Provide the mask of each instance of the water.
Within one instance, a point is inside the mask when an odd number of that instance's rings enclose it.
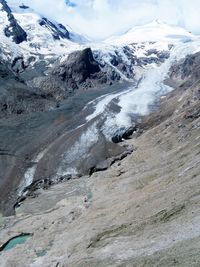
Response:
[[[17,246],[18,245],[24,244],[32,235],[30,234],[24,234],[13,238],[9,241],[8,242],[5,246],[3,246],[2,250],[5,251],[9,250]]]

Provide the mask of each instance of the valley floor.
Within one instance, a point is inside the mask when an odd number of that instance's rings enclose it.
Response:
[[[132,154],[120,162],[115,163],[111,168],[103,172],[95,173],[91,176],[73,180],[55,186],[46,191],[39,192],[38,197],[27,199],[17,210],[17,216],[1,219],[0,246],[11,238],[23,233],[29,233],[34,234],[23,245],[19,245],[11,249],[0,252],[0,266],[5,267],[29,266],[60,267],[128,266],[178,266],[185,267],[200,266],[200,127],[200,102],[192,97],[198,88],[192,88],[186,91],[175,90],[162,100],[160,111],[142,119],[144,132],[138,137],[134,136],[126,142],[134,146],[135,150]]]

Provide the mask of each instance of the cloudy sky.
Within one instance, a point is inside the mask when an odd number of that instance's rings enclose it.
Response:
[[[74,30],[86,35],[92,39],[102,39],[114,35],[122,33],[127,30],[136,25],[141,25],[150,22],[155,19],[159,19],[170,24],[182,26],[183,27],[194,33],[200,33],[200,0],[23,0],[23,3],[27,4],[43,14],[61,22],[70,25]]]

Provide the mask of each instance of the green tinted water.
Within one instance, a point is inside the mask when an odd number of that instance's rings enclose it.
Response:
[[[13,248],[18,245],[23,244],[27,241],[27,239],[31,237],[31,235],[29,234],[25,235],[24,235],[16,237],[10,240],[3,249],[4,251],[9,250]]]
[[[37,252],[36,253],[37,257],[42,257],[46,255],[47,251],[46,250],[42,250]]]

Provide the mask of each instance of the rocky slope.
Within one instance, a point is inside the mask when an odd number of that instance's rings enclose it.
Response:
[[[49,266],[138,266],[199,266],[200,261],[199,254],[200,241],[199,222],[199,177],[200,169],[199,146],[200,108],[199,87],[200,83],[199,78],[192,70],[192,66],[199,66],[199,53],[188,57],[182,62],[172,67],[167,82],[177,81],[176,89],[161,99],[159,110],[147,116],[141,117],[140,128],[140,134],[136,133],[126,143],[133,145],[135,150],[132,154],[120,162],[115,163],[111,168],[104,172],[94,173],[91,177],[86,176],[57,185],[46,191],[38,190],[38,198],[28,198],[17,210],[17,217],[1,218],[1,231],[0,235],[1,245],[5,244],[8,240],[23,233],[31,234],[26,242],[11,249],[0,251],[1,266]],[[190,57],[193,63],[188,64]],[[185,72],[188,67],[191,71]]]

